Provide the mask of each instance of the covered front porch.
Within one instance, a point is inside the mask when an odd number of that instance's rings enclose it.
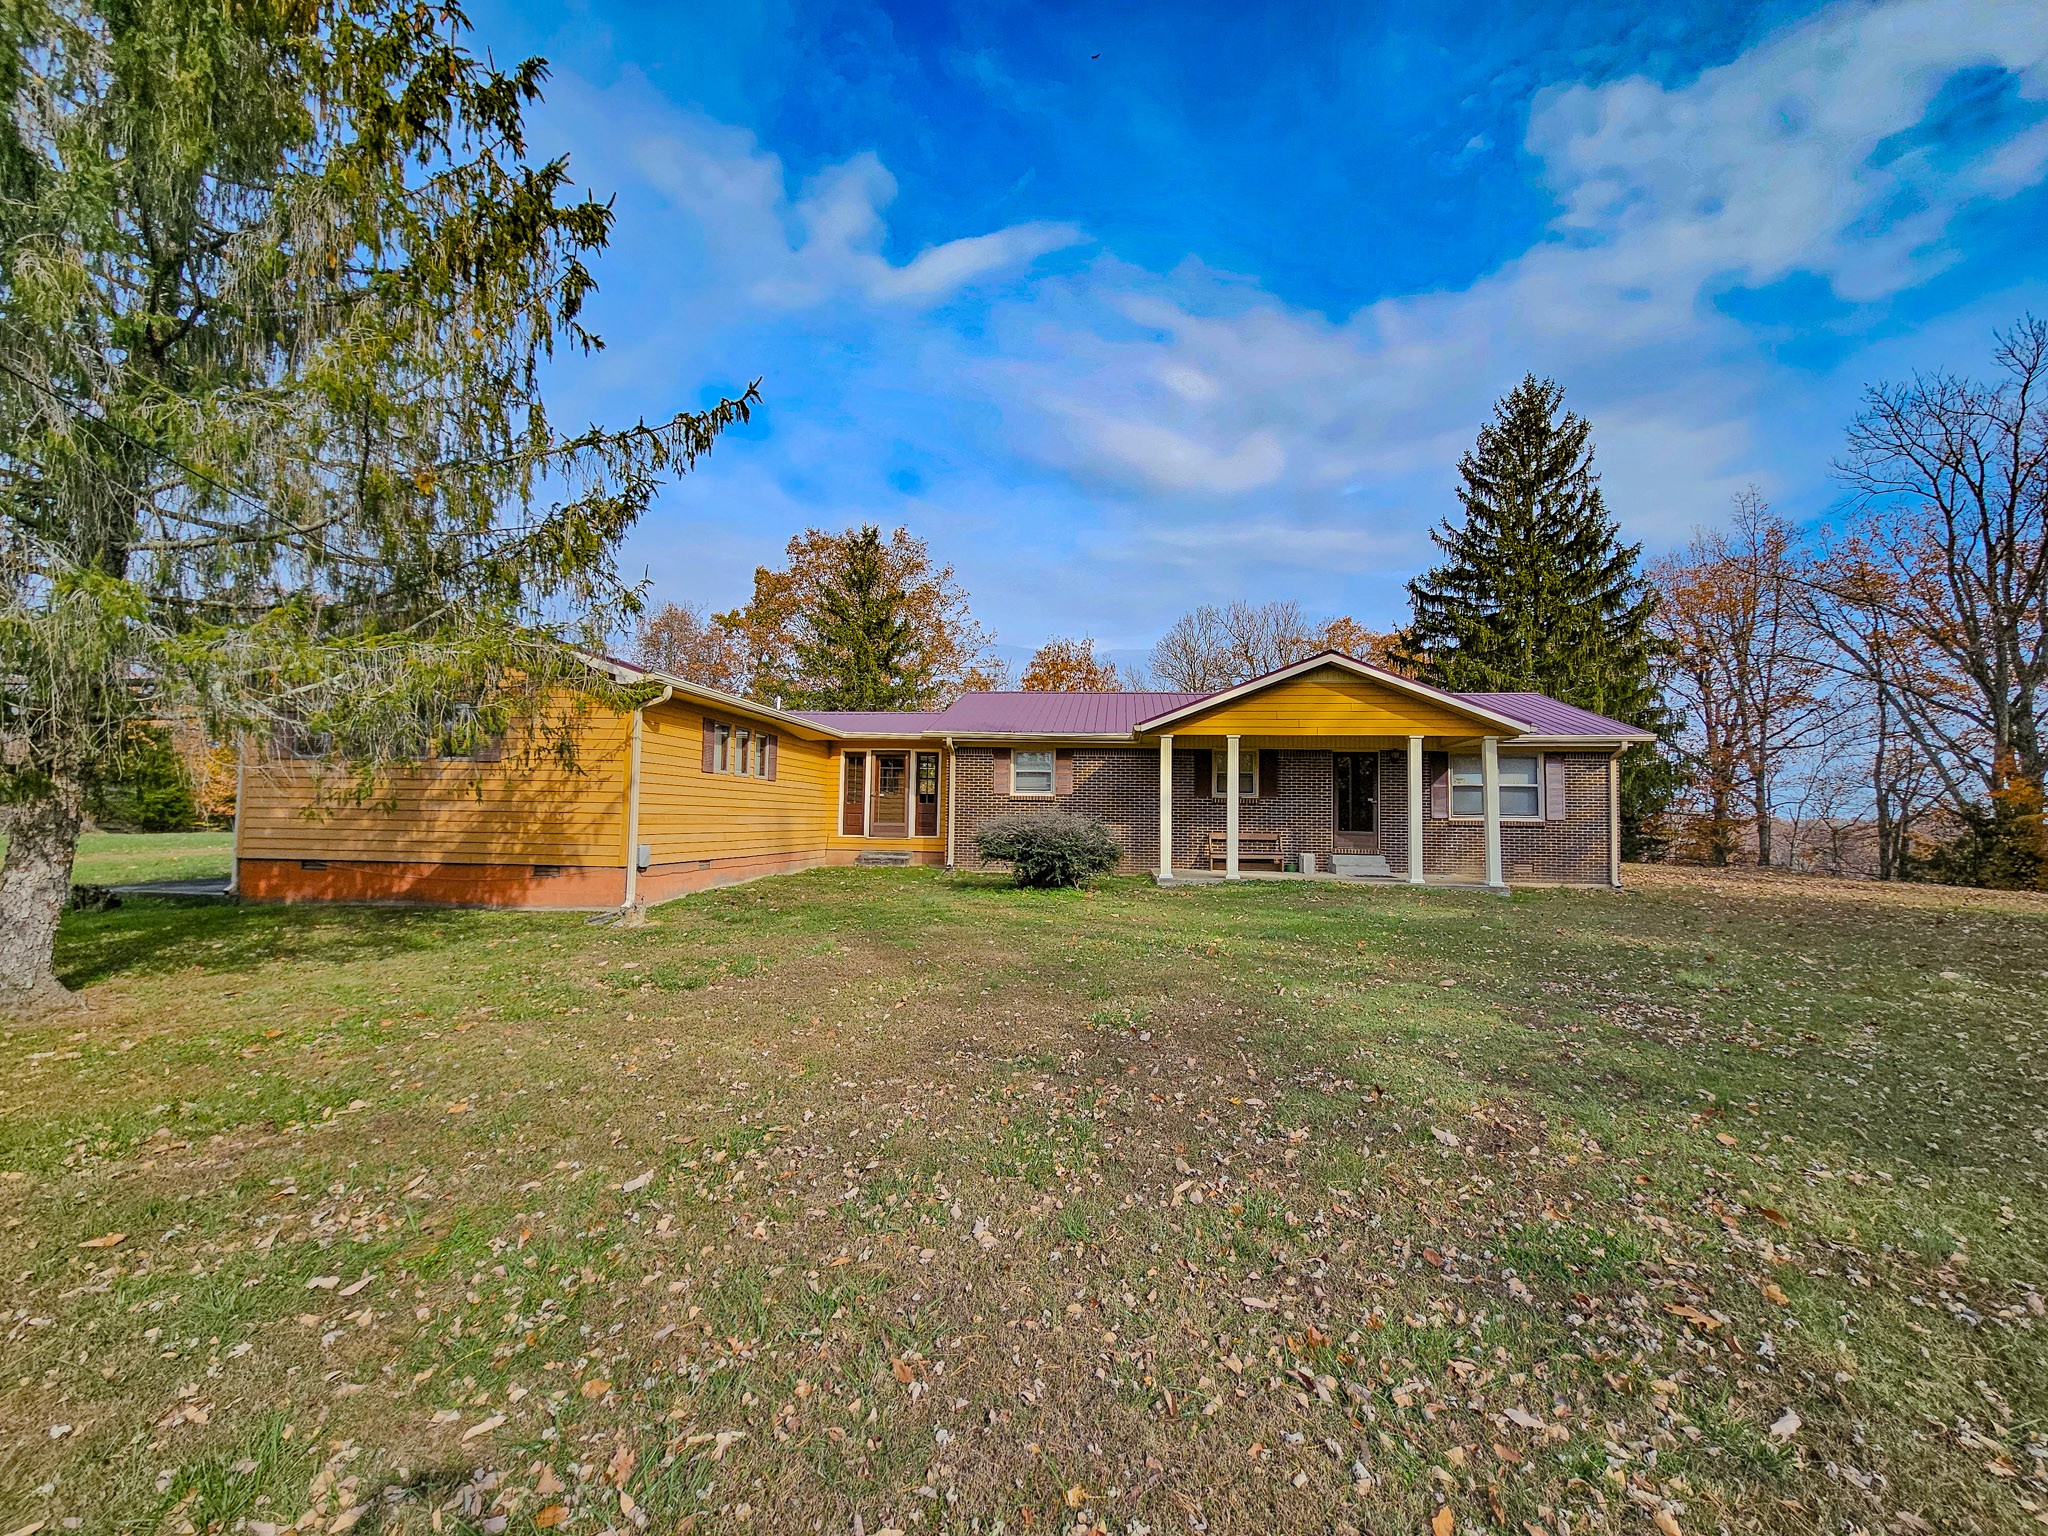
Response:
[[[1262,879],[1332,879],[1505,889],[1500,736],[1253,735],[1162,732],[1152,742],[1158,756],[1158,857],[1154,874],[1161,882]],[[1461,765],[1461,799],[1470,813],[1449,822],[1447,805],[1432,808],[1432,797],[1448,801],[1453,765]]]
[[[1480,704],[1342,657],[1322,656],[1139,723],[1136,734],[1158,752],[1158,880],[1218,875],[1228,882],[1261,872],[1360,876],[1505,889],[1501,742],[1524,734],[1527,724]]]

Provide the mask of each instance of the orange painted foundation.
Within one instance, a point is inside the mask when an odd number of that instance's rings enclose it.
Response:
[[[617,868],[569,866],[538,876],[531,864],[473,864],[339,860],[317,861],[241,859],[238,863],[238,892],[246,902],[338,902],[588,909],[616,907],[624,900],[624,870]],[[307,863],[324,863],[324,867],[308,868]]]
[[[862,850],[856,846],[797,853],[660,864],[642,872],[637,883],[641,901],[651,905],[700,891],[820,867],[842,867],[854,864]],[[943,851],[911,850],[911,864],[943,866]]]
[[[270,903],[324,902],[594,910],[620,906],[624,899],[624,871],[615,867],[565,867],[553,874],[535,875],[533,865],[334,860],[323,861],[241,859],[238,863],[238,893],[244,901]],[[657,864],[639,875],[638,898],[644,904],[656,904],[697,892],[806,869],[854,864],[863,849],[849,846],[788,854]],[[915,850],[909,856],[914,865],[944,865],[943,851]]]

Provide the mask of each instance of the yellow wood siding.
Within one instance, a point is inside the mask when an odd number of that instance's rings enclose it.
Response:
[[[640,841],[651,846],[652,864],[817,852],[827,847],[838,794],[838,763],[823,743],[800,740],[784,732],[777,734],[777,774],[774,780],[704,772],[702,764],[704,709],[679,701],[646,710],[643,736]],[[745,723],[732,714],[710,716]]]
[[[1326,667],[1172,723],[1175,734],[1228,735],[1293,738],[1344,736],[1471,735],[1484,728],[1468,716],[1335,667]]]
[[[269,759],[252,749],[244,773],[237,855],[246,859],[316,859],[472,863],[522,863],[621,867],[624,852],[626,718],[596,713],[581,727],[577,770],[566,769],[551,759],[521,764],[513,751],[505,762],[434,761],[394,773],[371,803],[319,806],[319,763]]]

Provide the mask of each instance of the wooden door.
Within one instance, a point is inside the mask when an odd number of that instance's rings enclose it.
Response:
[[[922,837],[938,836],[940,828],[939,786],[940,776],[940,756],[934,752],[921,752],[916,755],[915,789],[916,809],[915,835]]]
[[[1381,850],[1377,820],[1377,781],[1378,753],[1333,753],[1334,795],[1334,851],[1339,853],[1378,854]]]
[[[909,832],[909,791],[908,754],[901,752],[877,752],[873,754],[873,795],[868,834],[877,837],[903,837]]]

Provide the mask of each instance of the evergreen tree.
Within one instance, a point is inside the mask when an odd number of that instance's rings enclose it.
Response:
[[[389,767],[419,758],[454,725],[491,732],[528,722],[534,749],[573,753],[574,731],[541,720],[560,683],[584,688],[592,676],[559,642],[597,646],[638,603],[613,554],[668,472],[680,472],[752,408],[753,391],[702,412],[565,435],[552,424],[539,388],[547,359],[598,345],[581,318],[612,207],[575,191],[565,162],[528,157],[523,116],[547,76],[539,58],[502,68],[470,51],[461,9],[391,0],[11,0],[0,8],[0,699],[0,1012],[64,1002],[50,959],[82,817],[96,788],[128,773],[145,713],[192,716],[221,742],[297,729],[329,742],[365,794]]]
[[[1454,691],[1535,691],[1664,735],[1671,727],[1655,676],[1661,647],[1650,626],[1659,599],[1638,570],[1639,545],[1622,543],[1598,486],[1588,421],[1563,408],[1562,386],[1529,375],[1496,405],[1494,417],[1460,461],[1462,522],[1446,521],[1431,537],[1446,558],[1408,585],[1414,618],[1401,640],[1427,680]],[[1623,761],[1624,852],[1635,857],[1650,849],[1658,816],[1676,786],[1676,770],[1657,748],[1636,748]]]
[[[878,529],[870,524],[846,541],[843,564],[826,575],[795,648],[796,675],[808,680],[800,704],[813,709],[880,710],[914,706],[927,692],[927,659],[919,633],[908,612],[908,596],[900,579],[893,573]]]

